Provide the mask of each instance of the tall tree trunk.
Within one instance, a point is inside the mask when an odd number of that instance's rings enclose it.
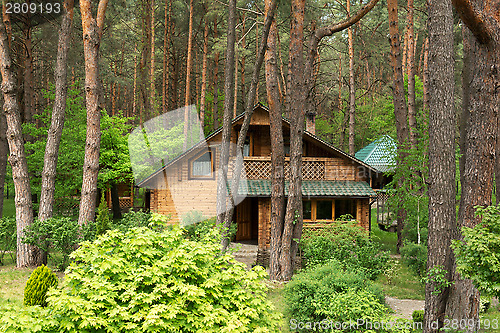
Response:
[[[12,167],[12,175],[15,188],[16,221],[17,227],[17,249],[16,254],[17,258],[16,263],[17,267],[29,267],[36,266],[40,263],[39,250],[35,247],[23,243],[24,229],[33,223],[33,210],[28,168],[24,146],[24,142],[22,134],[21,119],[18,105],[16,79],[12,69],[7,33],[3,21],[0,24],[0,69],[2,77],[2,88],[4,103],[3,107],[7,124],[7,138],[10,152],[9,161]]]
[[[170,94],[170,78],[171,80],[170,72],[171,62],[170,49],[171,45],[172,25],[172,0],[165,0],[165,18],[164,39],[163,62],[163,112],[164,114],[169,110],[171,106],[169,94]]]
[[[410,142],[413,147],[415,147],[417,143],[416,128],[417,121],[416,120],[415,92],[415,70],[414,66],[415,52],[414,29],[414,7],[413,0],[408,0],[408,13],[407,17],[408,45],[407,61],[408,65],[407,67],[408,77],[408,114],[409,136]]]
[[[423,84],[423,108],[424,114],[428,114],[429,106],[428,107],[430,97],[429,92],[429,66],[428,57],[429,41],[427,37],[424,42],[423,51],[422,49],[423,57],[423,68],[422,72]]]
[[[349,104],[349,149],[348,147],[349,154],[354,156],[355,150],[355,123],[356,99],[355,95],[356,95],[354,75],[354,55],[353,34],[352,29],[350,26],[348,29],[348,41],[349,63],[349,97],[350,95]],[[350,14],[350,0],[347,0],[347,10],[349,16]]]
[[[190,0],[189,11],[189,24],[188,41],[187,52],[186,73],[186,77],[184,111],[184,136],[183,151],[187,151],[188,147],[189,118],[189,106],[191,102],[191,82],[192,62],[193,64],[192,57],[193,31],[193,17],[194,13],[193,0]]]
[[[4,216],[3,215],[3,211],[4,191],[5,187],[6,171],[8,152],[8,146],[6,134],[7,129],[7,125],[5,116],[3,112],[0,115],[0,217]]]
[[[97,178],[99,170],[99,155],[101,135],[100,130],[100,120],[102,107],[100,96],[101,91],[99,73],[99,48],[104,22],[104,17],[108,1],[104,0],[99,1],[97,17],[95,20],[92,15],[91,0],[81,0],[80,3],[82,22],[84,48],[85,66],[85,82],[86,98],[87,120],[87,128],[82,187],[78,223],[82,225],[94,220],[95,214],[97,195]]]
[[[113,215],[113,219],[120,219],[122,218],[120,202],[119,201],[119,197],[117,184],[114,181],[111,185],[110,189],[111,195],[112,209]]]
[[[205,117],[206,99],[207,77],[207,71],[208,49],[208,35],[209,31],[208,26],[208,19],[209,18],[205,17],[204,36],[202,70],[201,94],[200,101],[200,120],[201,128],[204,129],[205,123]]]
[[[24,121],[27,123],[31,123],[33,121],[34,109],[34,92],[33,61],[32,33],[32,29],[30,13],[26,13],[25,16],[25,22],[23,34],[24,34],[24,56],[23,77],[22,75],[23,83],[23,88],[24,92],[23,101]],[[32,137],[28,135],[26,138],[31,141]],[[28,0],[27,2],[29,5],[30,1]]]
[[[232,219],[225,219],[227,204],[226,206],[227,197],[226,199],[228,176],[227,178],[229,161],[232,112],[234,97],[234,80],[235,58],[235,37],[236,15],[236,0],[230,0],[228,10],[227,46],[226,47],[225,74],[224,95],[225,93],[222,135],[219,163],[219,169],[217,181],[217,225],[223,224],[224,229],[221,244],[223,250],[226,249],[229,243],[228,232]]]
[[[491,204],[496,144],[498,133],[498,107],[500,103],[500,97],[497,90],[500,85],[500,72],[497,67],[500,62],[500,24],[498,16],[499,0],[485,2],[481,1],[472,1],[454,0],[453,3],[459,15],[469,30],[465,32],[464,44],[467,60],[467,67],[465,67],[464,79],[464,113],[467,113],[464,130],[465,139],[463,143],[463,158],[462,191],[458,216],[458,227],[473,227],[480,222],[480,217],[475,216],[475,205],[486,206]],[[479,293],[470,280],[462,280],[458,274],[454,272],[453,279],[446,315],[453,319],[464,320],[474,320],[474,327],[468,327],[466,332],[472,332],[478,330],[479,304]],[[455,237],[459,239],[463,237],[458,231]]]
[[[42,177],[41,192],[38,219],[44,221],[52,217],[54,204],[55,182],[59,148],[64,124],[65,112],[68,86],[67,83],[67,72],[68,54],[73,16],[74,0],[66,0],[64,3],[64,12],[59,33],[58,48],[55,73],[55,97],[51,121],[46,144]],[[47,253],[42,251],[42,260],[45,265],[47,262]]]
[[[429,72],[430,76],[429,85],[429,193],[428,250],[427,271],[437,266],[442,266],[447,272],[446,278],[450,281],[452,268],[451,238],[457,228],[455,198],[456,194],[455,181],[455,122],[454,101],[453,16],[451,0],[431,0],[428,7],[429,11],[429,55],[431,60],[429,64]],[[434,293],[438,287],[435,282],[426,283],[425,319],[424,332],[438,332],[443,326],[447,301],[449,294],[448,288],[437,294]],[[433,322],[439,322],[439,327],[433,328]]]
[[[271,217],[270,222],[271,228],[270,251],[270,280],[278,280],[281,271],[279,258],[281,253],[281,236],[283,232],[285,210],[285,188],[284,169],[285,159],[280,97],[278,89],[278,70],[276,58],[277,50],[277,28],[276,21],[273,20],[268,38],[265,65],[266,82],[270,119],[271,155]],[[271,0],[265,1],[265,8],[266,16],[271,8]]]
[[[151,0],[151,5],[150,12],[151,16],[150,20],[151,28],[150,26],[151,36],[151,57],[150,62],[150,91],[152,110],[152,115],[157,115],[158,113],[156,99],[155,75],[155,13],[156,9],[155,4],[155,0]]]
[[[399,163],[404,163],[405,155],[404,151],[407,144],[409,134],[407,120],[407,112],[405,100],[404,85],[400,47],[399,36],[398,19],[397,0],[387,0],[389,20],[389,29],[391,48],[391,63],[393,70],[393,98],[394,110],[398,143],[398,149]],[[406,216],[406,211],[400,206],[397,215],[397,234],[398,238],[397,245],[398,254],[402,243],[402,232],[404,225],[404,220]],[[402,179],[397,186],[402,186]]]

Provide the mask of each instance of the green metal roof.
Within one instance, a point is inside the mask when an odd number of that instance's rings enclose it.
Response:
[[[376,195],[372,188],[365,181],[316,181],[304,180],[302,183],[302,195],[305,197],[367,197]],[[262,196],[267,197],[271,195],[271,181],[267,179],[263,180],[240,180],[238,194],[246,196]],[[288,195],[288,180],[285,183],[285,195]]]
[[[395,159],[396,145],[393,139],[389,136],[385,135],[366,146],[357,152],[356,151],[355,157],[360,160],[373,167],[379,171],[384,172],[389,172],[394,170],[395,163]]]

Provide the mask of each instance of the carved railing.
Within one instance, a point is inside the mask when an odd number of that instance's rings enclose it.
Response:
[[[271,162],[270,157],[244,157],[244,166],[247,179],[270,179],[271,171]],[[302,160],[302,180],[325,180],[325,158],[318,158],[304,157]],[[286,158],[284,168],[285,179],[289,179],[290,171],[290,165],[289,158]]]

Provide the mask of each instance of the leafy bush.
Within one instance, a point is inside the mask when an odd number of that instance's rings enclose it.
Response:
[[[15,217],[4,217],[0,219],[0,264],[3,264],[3,258],[6,253],[10,253],[12,261],[16,261],[14,255],[16,250],[17,230],[16,221]]]
[[[110,228],[111,220],[109,213],[107,202],[105,197],[105,193],[103,191],[96,217],[96,235],[100,235],[106,232]]]
[[[201,240],[213,231],[216,227],[216,216],[208,219],[193,223],[183,223],[186,237],[192,240]],[[237,228],[236,224],[232,223],[229,229],[228,238],[233,239],[236,234]]]
[[[401,254],[403,263],[410,268],[411,271],[419,277],[422,278],[426,275],[427,251],[427,247],[421,244],[410,243],[406,243],[401,249]]]
[[[100,332],[262,332],[276,331],[280,318],[266,298],[267,287],[262,283],[267,273],[258,266],[247,272],[244,264],[236,262],[231,255],[220,255],[219,243],[207,241],[216,238],[215,231],[201,242],[186,240],[181,229],[175,227],[162,233],[146,228],[133,228],[124,233],[117,230],[109,231],[93,242],[84,242],[71,256],[74,260],[68,268],[62,288],[50,293],[49,302],[55,317],[59,319],[61,332],[89,331]]]
[[[38,247],[42,250],[47,252],[50,257],[54,260],[58,270],[64,270],[69,263],[69,255],[76,247],[81,240],[92,240],[95,236],[95,223],[89,223],[83,226],[78,225],[77,221],[68,217],[55,217],[44,221],[36,220],[29,226],[25,230],[25,235],[23,239],[24,243],[33,245]],[[61,257],[54,255],[56,252],[60,253]]]
[[[485,208],[480,206],[476,206],[476,215],[481,216],[482,222],[473,228],[462,228],[463,240],[456,240],[452,241],[452,247],[456,257],[457,267],[457,271],[462,277],[471,279],[478,289],[490,295],[500,297],[500,291],[500,254],[500,206],[493,205]]]
[[[58,328],[59,324],[51,315],[51,309],[37,306],[28,307],[22,306],[16,306],[12,304],[0,305],[0,332],[11,333],[16,333],[20,332],[27,333],[57,333],[59,332]]]
[[[340,262],[334,260],[322,266],[318,266],[295,275],[291,281],[285,287],[284,292],[287,316],[300,322],[319,321],[327,319],[346,321],[350,318],[362,319],[375,314],[381,316],[385,311],[383,293],[373,285],[364,275],[345,268]]]
[[[346,266],[360,271],[367,277],[373,280],[385,270],[388,260],[388,252],[382,251],[379,244],[370,239],[366,230],[352,222],[337,222],[316,230],[308,229],[304,230],[301,243],[301,248],[306,261],[307,267],[313,267],[327,262],[333,258],[341,262]]]
[[[49,288],[57,286],[58,280],[56,276],[49,268],[44,265],[41,265],[34,270],[30,276],[26,284],[24,291],[24,304],[28,306],[39,305],[45,307],[47,304],[46,297],[47,299],[47,292]]]
[[[414,322],[419,323],[423,323],[424,319],[424,310],[414,310],[412,314],[412,318]]]
[[[136,227],[148,227],[151,217],[151,213],[141,211],[130,211],[124,214],[121,220],[116,221],[113,227],[118,229],[121,231],[125,231],[131,228]]]

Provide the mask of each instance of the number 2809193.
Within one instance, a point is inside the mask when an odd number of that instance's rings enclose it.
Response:
[[[38,3],[18,2],[5,2],[5,10],[7,14],[59,14],[62,9],[60,3],[56,2],[53,3],[49,2]]]

